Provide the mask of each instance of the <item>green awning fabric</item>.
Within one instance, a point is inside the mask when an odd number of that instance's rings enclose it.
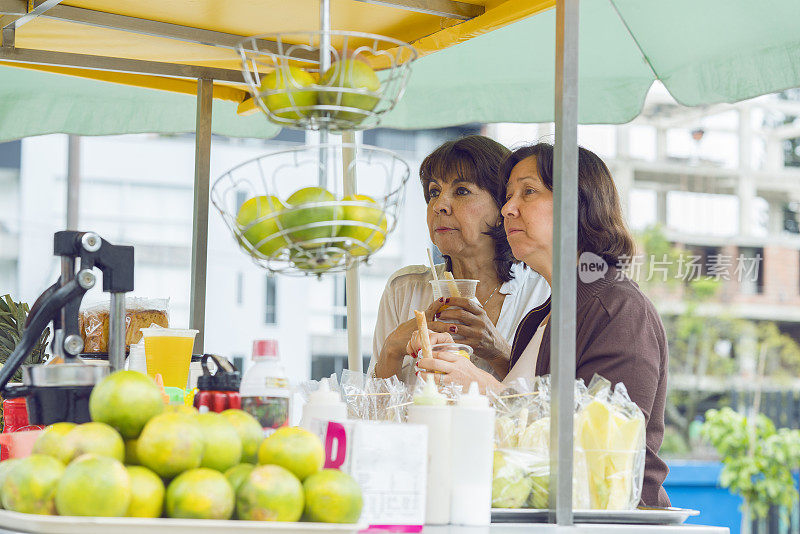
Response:
[[[171,133],[194,132],[196,119],[196,98],[190,95],[141,88],[20,68],[0,66],[0,141],[52,133],[68,133],[84,135],[102,135],[140,133]],[[241,137],[268,138],[275,136],[281,129],[270,123],[260,115],[236,116],[236,103],[214,100],[212,115],[212,129],[215,134]]]
[[[732,102],[800,85],[800,0],[669,0],[585,0],[581,1],[579,113],[580,123],[625,123],[639,114],[648,88],[658,78],[679,102],[690,106],[723,102]],[[552,122],[554,107],[555,10],[549,10],[422,58],[415,65],[404,97],[381,125],[396,128],[432,128],[472,122]],[[53,132],[67,132],[88,135],[141,132],[178,132],[194,130],[195,106],[193,97],[20,69],[1,67],[0,72],[0,140]],[[231,136],[270,137],[278,131],[259,114],[243,117],[235,115],[235,104],[217,101],[214,105],[214,132]]]
[[[800,85],[800,1],[794,0],[669,0],[582,0],[580,12],[579,119],[581,123],[627,123],[640,112],[647,90],[657,77],[680,103],[691,106],[723,102],[733,102]],[[474,122],[551,122],[554,117],[555,10],[551,10],[418,60],[404,98],[383,124],[399,128],[422,128]]]

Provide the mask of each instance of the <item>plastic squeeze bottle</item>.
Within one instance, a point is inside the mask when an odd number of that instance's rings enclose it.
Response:
[[[409,407],[408,422],[428,426],[427,463],[426,524],[435,525],[445,525],[450,523],[451,503],[451,417],[452,409],[448,407],[446,397],[438,392],[433,375],[429,375],[422,392],[414,397],[414,404]]]
[[[247,412],[259,421],[266,435],[271,434],[274,430],[283,426],[288,426],[289,419],[291,390],[287,376],[278,356],[278,346],[276,340],[258,340],[254,341],[252,358],[255,363],[245,373],[240,386],[241,409]]]
[[[477,526],[489,525],[491,521],[491,512],[495,413],[486,396],[480,394],[477,382],[472,382],[468,392],[460,397],[455,407],[452,408],[451,445],[452,476],[451,481],[451,523],[460,525]]]
[[[303,407],[302,417],[300,426],[310,431],[314,432],[313,423],[314,420],[333,421],[341,422],[347,420],[347,408],[337,392],[330,390],[328,378],[322,378],[319,389],[310,393],[308,401]]]

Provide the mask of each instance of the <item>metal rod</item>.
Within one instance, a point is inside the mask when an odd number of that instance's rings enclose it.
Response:
[[[16,29],[33,20],[50,9],[59,4],[63,0],[45,0],[45,1],[37,5],[31,10],[27,12],[27,6],[24,14],[17,19],[3,27],[3,29],[10,28]]]
[[[163,38],[233,50],[237,50],[237,45],[245,36],[168,23],[64,5],[60,5],[51,8],[45,13],[40,14],[40,18],[70,22],[100,28],[118,30],[148,36]],[[0,15],[25,15],[27,2],[23,0],[0,0]],[[260,50],[276,54],[280,53],[276,41],[255,38],[255,44]],[[316,61],[316,55],[298,49],[291,57]]]
[[[1,33],[2,37],[2,47],[0,50],[11,50],[15,49],[15,27],[7,27],[2,29]]]
[[[79,222],[79,204],[80,182],[80,137],[75,135],[68,135],[67,181],[66,230],[77,230]]]
[[[578,44],[579,0],[558,0],[556,8],[555,133],[554,160],[554,201],[553,300],[551,338],[551,368],[554,393],[551,398],[550,458],[551,462],[551,520],[562,526],[571,526],[573,522],[572,499],[574,392],[575,369],[577,226],[578,198],[578,159],[577,136],[578,110]]]
[[[103,71],[131,73],[193,79],[203,78],[212,79],[245,85],[245,81],[241,71],[161,62],[70,53],[20,48],[7,48],[3,45],[0,49],[0,60],[5,61],[57,66],[75,67]]]
[[[206,287],[209,204],[211,136],[212,115],[213,79],[198,79],[195,151],[195,169],[191,277],[190,322],[190,327],[199,331],[194,341],[194,352],[202,354],[204,351],[204,334]]]
[[[479,16],[485,13],[485,7],[478,5],[451,0],[357,0],[362,2],[371,4],[397,8],[409,11],[439,16],[453,19],[466,20]]]
[[[125,292],[111,292],[109,323],[109,338],[108,342],[109,362],[112,372],[124,369],[125,359],[126,317]]]
[[[363,362],[361,346],[361,329],[359,263],[355,261],[347,267],[345,284],[347,311],[348,353],[348,369],[359,373],[363,372]],[[343,176],[343,192],[345,197],[357,194],[357,181],[356,170],[353,164],[357,151],[355,133],[350,130],[342,132],[343,147],[342,152]]]
[[[319,58],[320,68],[319,72],[320,76],[330,68],[330,56],[331,38],[330,34],[331,26],[330,0],[320,0],[320,29]],[[320,129],[320,142],[322,146],[319,154],[320,158],[320,162],[318,182],[319,187],[325,188],[327,184],[327,170],[328,158],[327,147],[325,147],[329,141],[329,131],[324,127]]]
[[[64,341],[64,330],[66,323],[66,310],[63,306],[59,311],[60,319],[60,327],[55,330],[52,344],[53,356],[56,358],[65,358],[65,353],[63,345]],[[61,267],[60,286],[64,287],[75,278],[75,258],[71,257],[61,256]]]

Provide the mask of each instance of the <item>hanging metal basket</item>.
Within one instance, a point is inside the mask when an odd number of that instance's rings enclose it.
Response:
[[[237,46],[241,56],[244,76],[250,88],[252,97],[240,106],[240,111],[257,107],[266,114],[270,121],[282,126],[298,129],[360,130],[374,127],[380,122],[381,116],[393,108],[404,92],[410,73],[410,66],[418,54],[411,45],[395,39],[367,33],[342,31],[315,31],[266,34],[245,39]]]
[[[351,263],[363,261],[382,247],[396,225],[410,168],[402,159],[391,151],[376,147],[346,143],[329,143],[296,147],[263,155],[245,162],[226,172],[215,181],[211,191],[211,199],[241,248],[260,266],[271,271],[292,274],[318,274],[344,271]],[[354,172],[359,184],[359,195],[355,197],[342,190],[344,175]]]

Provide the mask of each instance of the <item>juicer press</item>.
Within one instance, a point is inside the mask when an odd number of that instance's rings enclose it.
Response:
[[[93,386],[111,372],[122,369],[125,361],[125,293],[132,291],[134,284],[134,248],[130,246],[112,245],[93,232],[61,231],[54,234],[54,254],[61,257],[61,273],[59,279],[41,294],[31,308],[19,343],[0,371],[0,391],[4,395],[25,396],[30,425],[46,425],[63,421],[81,423],[90,421],[88,403]],[[82,352],[84,343],[79,328],[79,310],[83,295],[96,284],[95,266],[103,273],[103,291],[110,293],[111,302],[109,318],[109,361],[107,365],[87,364],[78,355]],[[22,366],[23,382],[22,386],[8,386],[8,382],[27,357],[45,328],[52,322],[51,358],[44,364]]]

